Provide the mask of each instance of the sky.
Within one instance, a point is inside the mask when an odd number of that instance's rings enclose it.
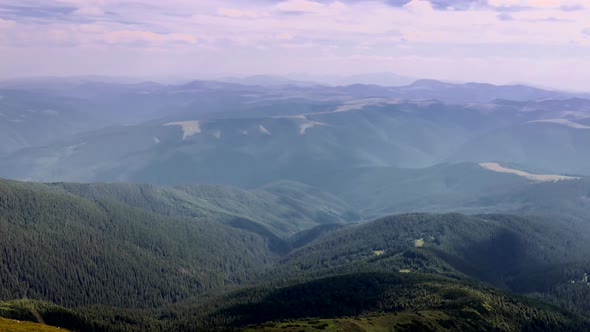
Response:
[[[522,82],[565,89],[590,91],[590,0],[389,0],[370,1],[356,0],[130,0],[0,0],[0,78],[39,76],[102,75],[112,76],[205,78],[232,75],[250,75],[263,74],[287,76],[297,72],[318,75],[342,75],[385,72],[414,77],[459,81],[491,82],[499,84]]]

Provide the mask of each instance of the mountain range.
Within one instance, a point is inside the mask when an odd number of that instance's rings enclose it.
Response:
[[[422,80],[405,87],[389,87],[358,85],[337,87],[247,86],[231,83],[197,81],[177,86],[165,86],[149,83],[127,85],[104,83],[83,83],[72,88],[71,83],[53,86],[52,90],[33,88],[26,94],[9,90],[2,93],[2,113],[5,118],[1,151],[5,152],[0,170],[0,176],[17,179],[41,181],[124,181],[168,184],[187,183],[216,183],[253,187],[279,180],[301,181],[312,174],[352,168],[381,167],[426,168],[444,162],[496,162],[516,164],[525,169],[552,173],[590,175],[588,146],[590,101],[564,93],[521,86],[497,86],[482,84],[455,84]],[[45,98],[38,101],[49,108],[36,107],[31,103],[37,98]]]
[[[261,75],[252,77],[170,84],[95,77],[22,79],[0,82],[0,178],[0,330],[54,331],[48,325],[71,331],[434,331],[590,331],[590,259],[590,96],[519,85],[503,86],[410,79],[393,75],[327,78],[319,84],[309,77],[283,78]]]

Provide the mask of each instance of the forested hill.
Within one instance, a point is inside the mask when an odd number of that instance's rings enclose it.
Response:
[[[334,196],[320,191],[302,183],[282,181],[269,184],[261,188],[253,190],[245,190],[234,187],[218,185],[204,185],[162,186],[120,183],[104,184],[100,183],[88,184],[59,183],[49,184],[50,187],[62,189],[78,196],[94,200],[99,199],[115,200],[131,207],[139,208],[167,216],[199,218],[228,223],[239,226],[235,221],[239,219],[243,225],[248,221],[256,223],[280,237],[285,237],[306,229],[322,224],[342,223],[356,221],[361,217],[344,202]]]
[[[259,289],[243,293],[239,296],[226,298],[226,304],[204,322],[224,319],[229,319],[231,325],[244,327],[248,331],[459,331],[582,331],[590,328],[588,320],[551,306],[493,289],[486,286],[423,274],[383,273],[353,273],[318,279],[274,290]],[[179,326],[186,329],[207,330],[216,325],[199,325],[198,319]]]
[[[220,288],[247,283],[255,279],[256,272],[272,265],[275,257],[269,248],[268,240],[252,232],[247,232],[201,218],[168,217],[123,205],[112,200],[87,200],[48,186],[7,181],[1,181],[0,186],[0,250],[2,263],[0,267],[0,299],[28,298],[43,299],[59,304],[71,306],[98,304],[126,307],[151,307],[180,300]]]
[[[105,184],[40,184],[0,180],[0,283],[0,300],[34,299],[50,302],[0,302],[0,316],[33,321],[32,308],[53,325],[80,331],[146,331],[245,328],[250,324],[318,316],[329,319],[353,315],[379,315],[382,324],[402,324],[408,316],[426,326],[453,329],[445,321],[472,319],[454,327],[465,330],[474,324],[507,330],[550,326],[566,331],[585,326],[590,315],[590,288],[585,275],[590,269],[590,237],[579,220],[489,214],[473,216],[458,214],[402,214],[356,224],[345,223],[350,216],[345,204],[310,187],[293,183],[279,183],[249,191],[217,186],[160,187],[145,185]],[[273,218],[278,218],[302,232],[287,231],[281,236],[274,233]],[[566,311],[495,290],[491,286],[562,306]],[[325,301],[342,304],[330,311]],[[336,217],[305,223],[327,214]],[[415,317],[416,311],[432,313],[421,318]],[[363,292],[365,288],[375,288],[383,293]],[[432,290],[432,296],[424,296],[424,288]],[[302,309],[285,311],[291,304]],[[328,321],[334,326],[348,322]],[[357,285],[347,291],[345,285]]]
[[[338,229],[313,241],[283,257],[278,268],[269,271],[272,280],[288,274],[299,280],[360,271],[378,271],[445,275],[454,278],[484,281],[500,288],[545,299],[567,307],[582,314],[590,315],[590,288],[586,276],[590,268],[590,260],[587,255],[590,250],[590,234],[580,230],[580,225],[556,218],[524,217],[505,215],[490,215],[468,216],[452,213],[448,214],[409,214],[392,216],[369,222]]]
[[[507,331],[576,331],[590,328],[588,319],[570,314],[568,310],[589,316],[590,290],[585,273],[590,267],[586,254],[590,249],[587,233],[578,233],[567,221],[504,215],[489,215],[469,216],[452,214],[407,214],[388,217],[370,222],[331,229],[306,245],[282,257],[281,261],[263,277],[264,283],[255,288],[231,294],[214,303],[214,310],[206,306],[181,320],[193,328],[211,328],[203,322],[243,326],[251,330],[278,331],[348,330],[353,331],[368,331],[395,327],[400,330],[471,331],[477,329]],[[506,292],[511,291],[560,305],[562,310]],[[308,319],[318,316],[325,319]]]

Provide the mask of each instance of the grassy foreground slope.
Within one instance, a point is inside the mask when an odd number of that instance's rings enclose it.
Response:
[[[32,322],[13,320],[2,318],[0,318],[0,331],[9,332],[67,332],[68,330]]]

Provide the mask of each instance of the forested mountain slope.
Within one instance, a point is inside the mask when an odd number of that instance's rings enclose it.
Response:
[[[582,223],[590,217],[590,182],[586,176],[568,180],[540,182],[515,174],[495,172],[475,163],[459,163],[457,164],[443,164],[421,169],[412,169],[389,167],[376,167],[350,168],[337,171],[321,173],[301,180],[307,183],[313,183],[317,188],[335,195],[358,209],[365,218],[377,217],[392,214],[412,212],[443,212],[460,211],[466,213],[501,213],[531,215],[548,215],[561,219],[565,218],[576,219]],[[518,164],[512,167],[519,169]]]
[[[283,181],[269,184],[254,190],[245,190],[233,187],[217,185],[181,185],[168,187],[151,185],[118,183],[104,184],[99,183],[89,184],[55,183],[50,186],[62,189],[78,196],[94,200],[99,199],[115,200],[129,206],[146,210],[167,216],[201,218],[230,224],[236,227],[259,226],[281,237],[292,235],[297,232],[322,224],[341,223],[356,221],[360,218],[357,213],[345,203],[334,196],[301,183]]]
[[[173,218],[129,207],[111,200],[90,201],[47,186],[3,181],[0,184],[0,233],[2,234],[0,276],[1,284],[0,299],[26,298],[44,299],[59,304],[71,306],[98,304],[127,307],[150,307],[176,301],[224,287],[251,282],[258,271],[270,266],[276,258],[269,248],[268,240],[252,232],[247,232],[201,218]]]
[[[590,249],[587,232],[582,232],[579,224],[554,218],[495,215],[466,216],[459,214],[408,214],[383,218],[372,222],[349,226],[329,233],[283,257],[280,264],[281,268],[270,271],[271,279],[287,275],[296,278],[314,278],[320,276],[370,270],[412,273],[418,272],[441,274],[456,278],[469,278],[487,282],[498,287],[521,293],[543,297],[587,315],[590,303],[585,296],[575,296],[575,294],[590,294],[584,276],[590,268],[590,260],[586,257]]]
[[[0,182],[1,282],[0,300],[28,298],[47,301],[67,308],[31,303],[64,328],[101,331],[110,330],[180,330],[239,327],[271,321],[319,316],[327,319],[376,313],[387,324],[405,324],[407,317],[414,324],[452,329],[447,320],[460,321],[454,328],[468,330],[472,324],[514,330],[537,327],[571,330],[587,323],[583,318],[494,290],[492,286],[558,304],[587,317],[590,311],[590,290],[585,274],[590,270],[588,225],[582,222],[583,218],[529,217],[490,214],[473,216],[458,214],[404,214],[356,224],[347,224],[345,203],[303,184],[283,182],[248,191],[220,186],[183,186],[165,187],[125,184],[39,184],[4,180]],[[579,195],[587,189],[583,182],[564,181],[537,185],[547,189],[525,200],[533,206],[544,203],[549,192],[556,188]],[[0,316],[32,320],[26,310],[11,309]],[[330,309],[321,301],[334,301],[343,305]],[[296,228],[281,233],[281,224],[276,219]],[[279,308],[293,305],[302,309],[288,312]],[[76,317],[76,325],[69,325],[64,317]],[[366,288],[377,287],[378,293],[362,292]],[[22,308],[19,303],[10,303],[7,308]],[[415,316],[415,311],[431,313],[421,317]],[[422,291],[425,287],[433,291],[427,296]],[[358,283],[358,289],[343,287]],[[341,219],[322,218],[327,214]],[[473,317],[465,312],[479,312]]]
[[[246,328],[247,331],[315,331],[319,330],[336,331],[380,331],[384,330],[409,331],[466,331],[483,330],[514,331],[576,331],[590,328],[590,321],[559,309],[473,283],[456,281],[431,275],[388,273],[355,273],[320,279],[274,290],[265,290],[241,293],[234,303],[212,315],[211,320],[225,316],[229,318],[232,325],[257,324]],[[206,325],[191,325],[197,328],[211,328]],[[255,299],[247,301],[248,297]]]

